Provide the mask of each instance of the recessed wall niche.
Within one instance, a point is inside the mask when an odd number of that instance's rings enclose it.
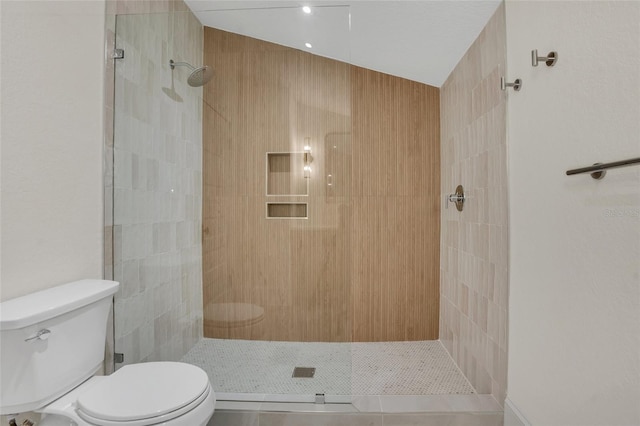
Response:
[[[293,203],[283,202],[281,203],[267,203],[267,218],[270,219],[282,218],[289,219],[308,219],[307,208],[307,203]]]
[[[305,152],[271,152],[266,154],[266,162],[267,186],[266,191],[267,195],[289,196],[293,195],[300,196],[308,196],[308,180],[304,176],[304,169],[305,163],[304,156]]]

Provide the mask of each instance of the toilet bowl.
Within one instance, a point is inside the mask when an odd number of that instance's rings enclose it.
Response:
[[[118,282],[99,280],[82,280],[0,303],[0,369],[0,415],[34,411],[43,415],[38,426],[149,426],[154,425],[177,426],[205,426],[214,413],[215,395],[206,373],[198,367],[180,362],[151,362],[124,366],[109,376],[94,376],[103,365],[107,321],[113,295],[119,286]]]

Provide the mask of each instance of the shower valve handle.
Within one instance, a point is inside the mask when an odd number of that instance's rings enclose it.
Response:
[[[458,211],[462,211],[464,202],[465,202],[466,198],[463,187],[459,184],[454,194],[448,195],[445,204],[445,208],[448,208],[449,203],[455,203],[456,207]]]
[[[444,207],[448,209],[449,205],[449,203],[455,203],[464,202],[466,198],[464,195],[451,194],[447,196],[447,202]]]

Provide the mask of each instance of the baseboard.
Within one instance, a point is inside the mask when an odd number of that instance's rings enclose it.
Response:
[[[509,398],[507,397],[505,401],[504,416],[504,426],[531,426],[531,424],[517,408]]]

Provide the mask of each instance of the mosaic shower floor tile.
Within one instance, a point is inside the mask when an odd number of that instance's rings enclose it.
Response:
[[[182,361],[197,365],[206,371],[216,392],[227,393],[290,394],[365,395],[420,395],[475,394],[475,390],[456,365],[439,341],[387,342],[365,343],[282,342],[214,339],[204,338],[183,357]],[[312,367],[316,369],[313,378],[292,378],[294,367]]]

